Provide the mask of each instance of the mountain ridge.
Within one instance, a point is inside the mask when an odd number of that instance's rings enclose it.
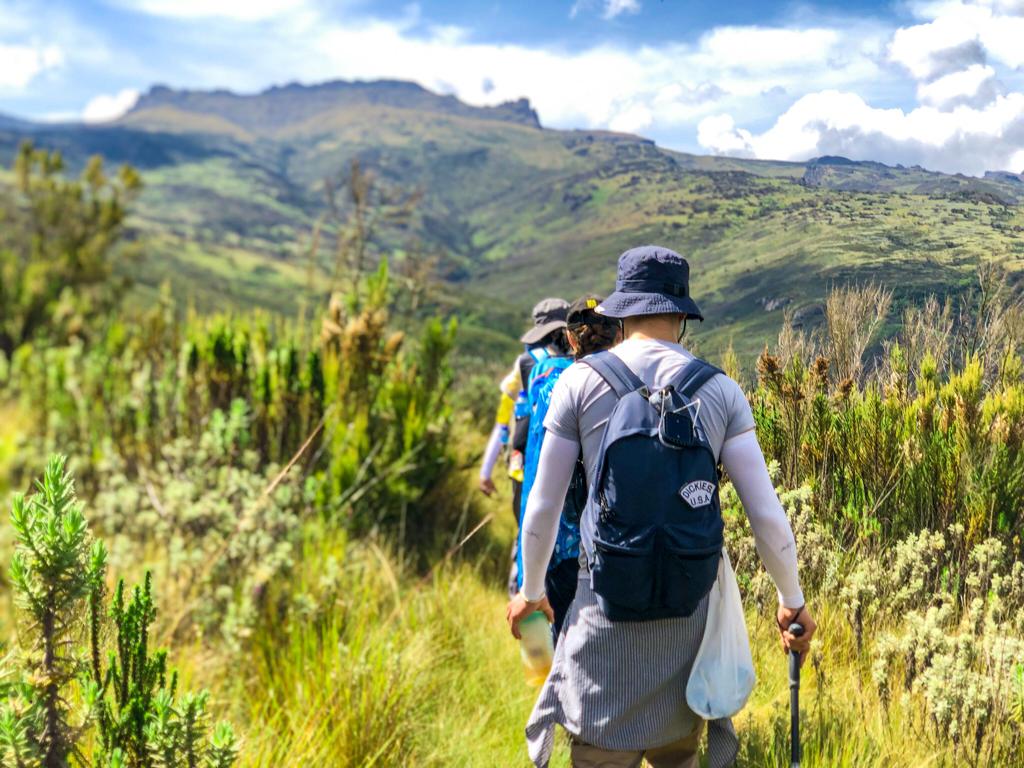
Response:
[[[141,114],[156,108],[169,106],[224,118],[257,135],[272,135],[284,125],[302,121],[333,110],[369,106],[385,106],[509,122],[541,129],[538,115],[526,98],[489,107],[473,107],[450,95],[436,94],[412,82],[396,80],[352,81],[334,80],[313,85],[305,85],[295,82],[280,86],[272,86],[254,94],[239,94],[226,89],[202,90],[177,90],[161,85],[152,86],[119,121],[134,122]]]
[[[306,85],[295,81],[280,85],[272,85],[251,94],[225,88],[203,89],[178,89],[162,84],[153,84],[123,116],[111,121],[97,124],[78,121],[40,122],[0,112],[0,129],[45,130],[59,127],[67,130],[118,125],[137,126],[146,124],[138,118],[149,111],[168,107],[220,117],[234,123],[254,136],[260,136],[281,119],[272,108],[295,105],[289,98],[296,96],[305,101],[300,116],[309,116],[339,108],[375,105],[449,114],[514,123],[550,131],[629,137],[638,141],[655,143],[639,135],[596,129],[554,129],[543,126],[529,99],[525,97],[491,106],[476,106],[465,103],[452,94],[435,93],[414,82],[396,79],[334,80]],[[853,166],[901,171],[914,171],[948,177],[1016,182],[1024,180],[1024,171],[992,169],[977,177],[943,173],[918,166],[888,165],[874,160],[854,160],[841,156],[822,156],[799,161],[735,158],[725,155],[698,155],[659,147],[661,151],[695,157],[718,158],[733,162],[829,166]],[[251,115],[237,108],[242,105],[260,105]],[[291,116],[285,116],[286,122],[296,122]]]

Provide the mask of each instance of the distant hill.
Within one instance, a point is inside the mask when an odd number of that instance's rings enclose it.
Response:
[[[312,230],[325,209],[324,180],[337,185],[354,159],[389,185],[423,192],[416,220],[399,231],[381,231],[383,248],[405,247],[414,235],[424,250],[438,255],[442,288],[435,300],[466,316],[478,342],[499,342],[483,326],[498,330],[508,340],[533,301],[547,294],[610,290],[617,253],[638,242],[661,242],[685,253],[693,261],[694,289],[710,322],[701,334],[712,348],[733,336],[740,351],[752,352],[777,330],[786,307],[812,317],[829,284],[880,279],[895,287],[902,302],[932,291],[949,294],[963,289],[978,258],[998,258],[1015,265],[1024,257],[1024,181],[1014,173],[991,173],[981,179],[830,157],[795,163],[700,156],[666,150],[641,137],[600,131],[563,131],[543,128],[526,100],[493,107],[474,107],[406,82],[380,81],[280,86],[247,96],[224,91],[179,91],[156,85],[122,119],[107,125],[38,125],[0,117],[0,156],[6,161],[23,138],[62,150],[73,168],[95,153],[142,168],[147,183],[136,225],[150,243],[151,255],[139,269],[140,296],[166,278],[199,307],[257,303],[286,313],[308,292],[305,254]],[[318,276],[312,290],[324,291],[326,282]]]
[[[33,123],[6,115],[0,113],[0,130],[10,130],[14,131],[23,130],[31,130],[33,126]]]
[[[878,162],[857,162],[843,157],[825,156],[807,161],[802,182],[808,186],[850,191],[873,192],[904,192],[927,195],[936,194],[1006,205],[1015,205],[1021,202],[1024,191],[1020,176],[1004,172],[989,172],[981,179],[958,174],[952,175],[929,171],[917,166],[906,168],[902,166],[891,167]]]

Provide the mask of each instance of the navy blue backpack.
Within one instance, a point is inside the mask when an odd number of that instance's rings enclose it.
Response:
[[[692,399],[701,386],[721,370],[695,358],[664,388],[652,392],[614,353],[601,352],[582,359],[608,383],[618,399],[607,424],[582,521],[582,539],[588,552],[592,588],[605,615],[613,621],[642,621],[691,615],[710,590],[716,578],[723,542],[724,525],[720,509],[718,463],[699,421],[699,400]]]

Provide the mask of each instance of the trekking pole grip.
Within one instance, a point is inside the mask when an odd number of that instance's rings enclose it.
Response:
[[[794,622],[789,625],[788,630],[794,637],[802,637],[805,632],[804,626],[797,622]],[[791,660],[795,658],[799,662],[799,653],[795,651],[791,650],[790,653]],[[799,664],[796,669],[799,670]]]
[[[791,768],[799,768],[801,757],[801,747],[799,733],[799,696],[800,674],[800,653],[791,649],[789,656],[789,672],[791,715]],[[795,622],[789,625],[788,630],[795,637],[802,637],[806,629],[800,624]]]

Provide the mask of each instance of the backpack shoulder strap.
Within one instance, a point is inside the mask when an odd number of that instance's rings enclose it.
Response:
[[[621,359],[609,351],[606,350],[583,357],[579,362],[587,365],[599,374],[620,399],[631,392],[642,389],[645,385]]]
[[[723,372],[718,368],[698,358],[693,358],[681,371],[676,378],[674,384],[675,390],[680,394],[691,399],[701,387],[716,375]]]
[[[532,370],[536,362],[532,355],[528,351],[522,353],[517,360],[517,365],[519,372],[521,389],[527,392],[529,385],[529,378]]]

